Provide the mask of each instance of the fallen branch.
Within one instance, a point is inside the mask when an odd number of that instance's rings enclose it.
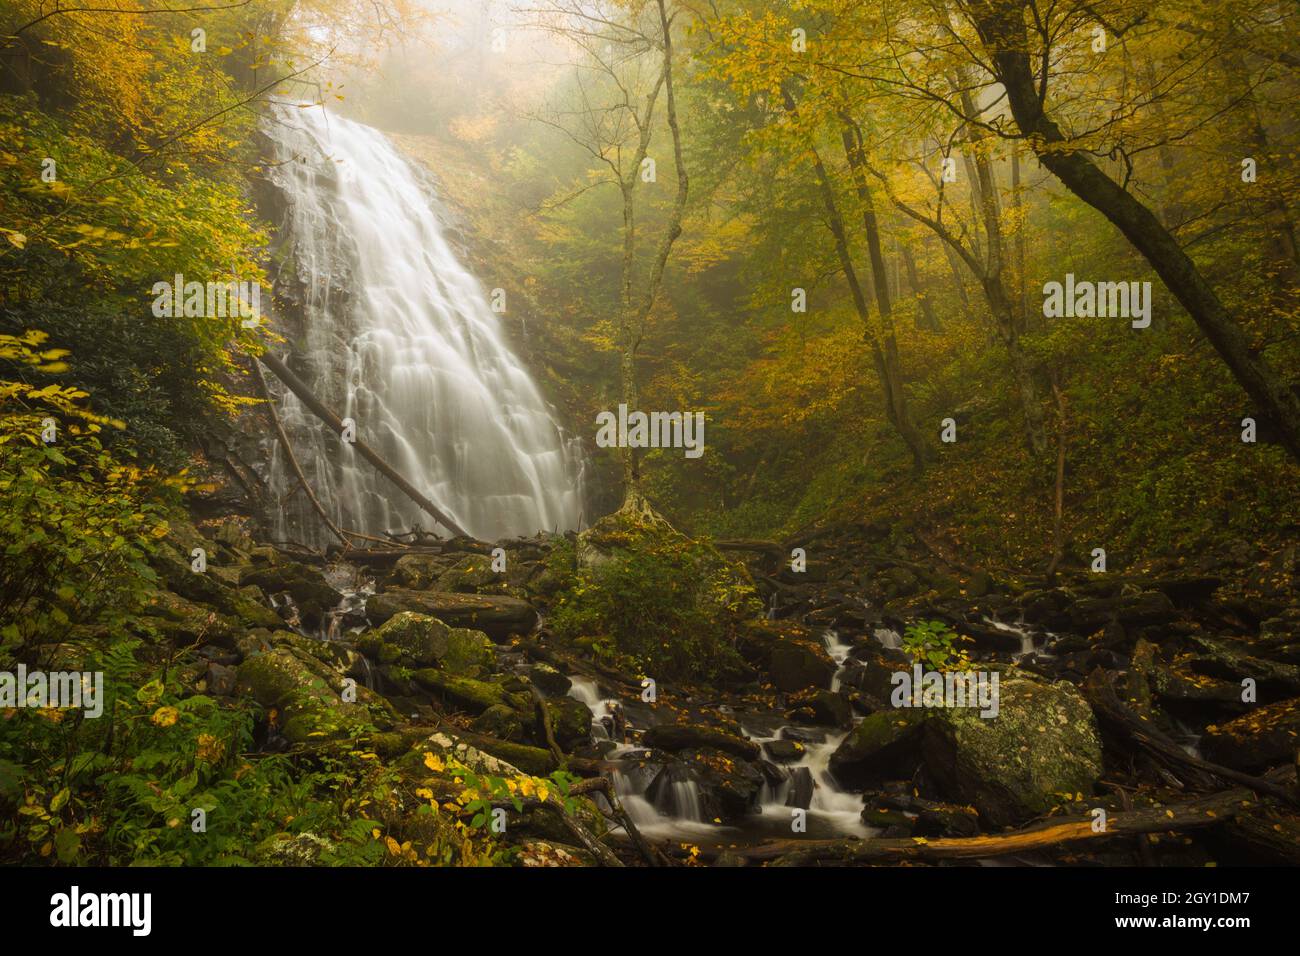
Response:
[[[619,800],[611,783],[607,777],[602,776],[582,781],[574,785],[570,792],[574,793],[578,792],[585,793],[598,792],[602,794],[609,804],[613,813],[633,844],[651,866],[672,866],[672,862],[642,835]]]
[[[471,538],[459,525],[446,515],[432,502],[367,444],[359,439],[355,439],[352,444],[356,451],[384,475],[424,511],[445,527],[455,536]],[[344,427],[339,417],[320,401],[302,381],[279,359],[268,352],[258,357],[310,410],[336,433],[342,434]]]
[[[313,508],[326,526],[341,541],[345,554],[351,545],[344,533],[329,516],[310,486],[294,452],[276,409],[260,365],[256,359],[250,359],[259,393],[263,399],[279,442],[287,458],[289,464],[301,487]]]
[[[1180,746],[1138,715],[1119,698],[1108,676],[1099,668],[1091,673],[1083,686],[1083,691],[1099,721],[1137,744],[1159,762],[1172,769],[1189,769],[1198,773],[1245,786],[1260,794],[1267,794],[1294,805],[1300,805],[1300,799],[1292,789],[1271,782],[1267,780],[1207,761],[1189,754]]]
[[[798,865],[814,862],[873,862],[975,860],[1042,850],[1066,844],[1127,838],[1140,834],[1180,831],[1220,824],[1255,806],[1254,795],[1245,789],[1234,789],[1175,805],[1109,814],[1104,830],[1096,830],[1093,816],[1065,820],[1049,821],[1009,833],[963,838],[901,838],[854,840],[782,840],[746,848],[729,848],[724,851],[749,861],[775,861],[776,865]],[[724,852],[720,849],[703,853],[710,858]]]

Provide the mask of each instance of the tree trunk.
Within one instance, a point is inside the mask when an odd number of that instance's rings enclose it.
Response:
[[[383,474],[418,506],[446,528],[455,536],[473,538],[456,523],[446,515],[376,452],[359,438],[352,443],[353,448]],[[334,431],[341,434],[344,429],[342,421],[312,393],[305,383],[282,362],[268,352],[259,358],[311,411]]]
[[[937,332],[941,330],[941,325],[932,303],[921,285],[915,259],[910,247],[905,243],[901,243],[901,256],[906,269],[909,284],[917,300],[921,313],[918,327],[931,331]]]
[[[860,131],[847,125],[842,131],[842,140],[857,194],[862,206],[863,227],[867,241],[873,283],[881,325],[881,347],[887,400],[892,411],[891,419],[911,452],[915,469],[922,470],[930,456],[928,447],[912,421],[901,379],[901,363],[892,318],[892,304],[880,238],[880,232],[872,195],[866,177]],[[833,205],[833,193],[823,165],[818,157],[817,162],[819,179],[823,184],[823,196]],[[842,259],[848,259],[847,240],[845,244]]]
[[[1084,153],[1069,149],[1066,137],[1044,110],[1028,52],[1022,3],[1005,0],[977,0],[966,8],[1003,86],[1016,124],[1040,160],[1070,191],[1108,218],[1149,262],[1173,295],[1177,298],[1219,354],[1241,387],[1259,407],[1259,412],[1276,427],[1286,450],[1300,462],[1300,399],[1252,347],[1248,336],[1229,314],[1201,272],[1151,210],[1099,169]]]

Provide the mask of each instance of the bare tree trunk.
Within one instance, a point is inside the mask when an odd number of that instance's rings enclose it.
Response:
[[[921,314],[917,324],[921,328],[936,332],[941,330],[941,325],[932,303],[921,284],[914,256],[909,245],[900,242],[901,250],[901,256],[906,269],[909,284],[918,302]]]
[[[364,442],[357,438],[352,444],[355,450],[385,476],[424,511],[445,527],[455,536],[473,538],[444,513],[384,459]],[[268,352],[259,357],[260,361],[270,369],[311,411],[334,431],[341,434],[345,428],[338,416],[320,401],[302,381],[282,362]]]

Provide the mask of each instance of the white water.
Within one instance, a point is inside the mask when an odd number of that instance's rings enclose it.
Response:
[[[290,364],[340,417],[355,419],[357,438],[365,441],[469,533],[484,540],[578,527],[581,515],[580,463],[526,370],[507,345],[481,285],[457,259],[434,212],[427,184],[379,131],[312,108],[279,107],[267,125],[279,162],[269,173],[291,204],[279,231],[293,242],[287,273],[297,272],[306,334],[276,350],[293,354]],[[279,411],[310,484],[340,527],[374,534],[420,527],[433,531],[434,522],[321,423],[290,393],[279,398]],[[280,537],[316,544],[327,538],[275,446],[271,480]]]

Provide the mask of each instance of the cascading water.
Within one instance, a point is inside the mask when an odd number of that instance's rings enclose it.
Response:
[[[356,433],[469,533],[484,540],[578,527],[581,514],[580,459],[560,429],[532,379],[504,341],[497,319],[475,277],[458,261],[431,206],[431,194],[414,169],[377,130],[310,108],[278,107],[265,125],[277,153],[268,175],[287,201],[279,230],[282,266],[276,281],[277,297],[297,302],[302,336],[289,342],[292,367],[338,416],[355,420]],[[318,420],[291,392],[278,396],[279,413],[310,485],[338,526],[372,534],[431,526],[434,522]],[[296,484],[281,447],[272,450],[271,484],[279,538],[313,544],[329,540]]]

